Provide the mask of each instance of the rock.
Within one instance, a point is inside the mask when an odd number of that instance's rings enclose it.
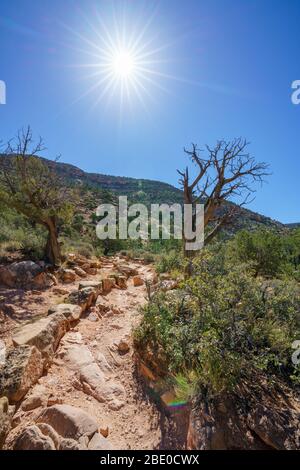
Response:
[[[92,311],[93,312],[90,312],[87,318],[88,320],[92,322],[96,322],[99,321],[99,317],[96,312]]]
[[[8,398],[4,396],[0,398],[0,413],[7,413],[8,411],[9,403]]]
[[[63,283],[71,283],[75,281],[76,279],[76,273],[74,270],[62,268],[60,271],[60,277]]]
[[[209,401],[198,399],[191,411],[188,435],[188,449],[206,450],[213,449],[270,450],[270,449],[295,450],[300,448],[300,432],[299,428],[300,414],[300,404],[299,399],[293,396],[292,392],[278,383],[274,386],[264,382],[257,376],[250,382],[241,380],[236,389],[230,393],[225,393]]]
[[[49,407],[57,404],[61,404],[63,403],[63,399],[60,397],[54,394],[50,394],[50,395],[47,402],[47,407]]]
[[[70,438],[64,438],[60,440],[60,442],[58,450],[73,450],[71,451],[77,450],[81,450],[80,447],[79,443],[75,440]]]
[[[108,277],[102,279],[102,289],[104,294],[105,294],[109,293],[116,284],[116,282],[114,278],[110,278]]]
[[[77,266],[73,266],[75,267],[73,268],[75,272],[79,277],[83,278],[87,277],[87,273],[81,268]]]
[[[11,403],[15,403],[22,399],[28,391],[31,386],[35,384],[42,375],[43,371],[43,362],[41,353],[35,346],[25,345],[21,345],[8,350],[5,363],[0,370],[0,389],[4,395],[6,395]]]
[[[81,309],[79,305],[70,304],[62,303],[64,304],[60,304],[52,306],[48,311],[48,315],[52,315],[58,313],[60,313],[64,315],[64,317],[70,321],[75,321],[79,319],[81,315]]]
[[[98,298],[96,302],[96,305],[100,314],[104,314],[108,312],[110,309],[110,305],[103,302],[103,298]]]
[[[73,291],[68,297],[67,299],[66,299],[68,303],[80,305],[82,313],[84,312],[92,306],[96,302],[98,295],[98,294],[97,290],[92,287],[86,287],[77,291]]]
[[[1,398],[0,399],[0,450],[1,450],[5,441],[6,437],[9,432],[11,428],[11,417],[8,411],[9,407],[9,403],[7,397],[3,397]]]
[[[24,287],[28,288],[33,287],[45,287],[49,285],[49,281],[48,277],[43,268],[36,263],[32,261],[22,261],[13,263],[7,266],[0,266],[0,283],[12,288],[19,287]]]
[[[97,269],[93,267],[91,267],[90,263],[86,263],[81,266],[81,269],[87,273],[87,274],[92,275],[96,275],[97,273]]]
[[[134,276],[133,279],[133,283],[134,287],[142,286],[144,283],[143,279],[139,276]]]
[[[100,402],[107,402],[110,409],[115,410],[119,410],[123,405],[124,407],[126,393],[123,386],[107,379],[97,364],[93,363],[81,369],[80,374],[80,380],[83,386],[84,392],[92,396]]]
[[[99,428],[99,432],[103,437],[107,438],[109,434],[109,428],[107,427],[105,428]]]
[[[29,411],[36,408],[43,406],[44,407],[46,406],[48,401],[49,393],[45,387],[41,385],[37,385],[33,390],[29,396],[22,402],[21,407],[23,411]]]
[[[111,450],[112,448],[112,446],[110,442],[97,432],[94,435],[90,441],[88,445],[88,449],[91,450]]]
[[[50,425],[58,434],[64,438],[71,438],[77,440],[82,436],[86,436],[90,439],[98,430],[98,424],[89,414],[82,410],[73,406],[67,405],[55,405],[45,409],[42,411],[37,420],[38,423],[44,423]]]
[[[111,366],[108,362],[104,355],[100,352],[96,355],[96,360],[99,367],[101,371],[105,374],[113,372],[113,368]],[[105,435],[104,437],[106,437]]]
[[[95,360],[91,352],[86,346],[82,345],[76,345],[76,344],[68,346],[64,345],[59,352],[59,357],[63,359],[64,363],[68,368],[72,370],[77,371],[94,362]]]
[[[53,442],[55,446],[56,449],[60,448],[59,447],[60,442],[61,438],[60,437],[56,432],[50,425],[43,423],[37,423],[37,426],[45,436],[49,436],[49,437]]]
[[[55,446],[52,440],[49,436],[45,436],[40,429],[36,425],[32,425],[23,430],[16,440],[14,446],[14,450],[55,450]]]
[[[90,261],[90,264],[89,262],[91,268],[101,269],[99,268],[101,268],[101,264],[100,261],[96,260],[92,261]]]
[[[118,276],[116,281],[118,286],[122,289],[126,289],[127,287],[127,280],[126,276]]]
[[[130,276],[134,276],[138,275],[138,271],[136,269],[124,264],[118,264],[117,266],[117,270],[121,273],[125,275],[128,279]]]
[[[93,288],[98,294],[98,296],[101,292],[102,288],[102,281],[95,281],[89,280],[91,281],[81,281],[79,284],[79,290],[87,288]]]
[[[69,291],[66,289],[59,287],[54,287],[52,290],[53,293],[60,295],[65,295],[69,294]]]
[[[125,339],[121,339],[118,343],[116,343],[117,348],[119,353],[123,354],[127,353],[130,349],[127,338],[123,338]]]
[[[68,328],[68,322],[62,313],[57,312],[52,315],[43,318],[33,323],[25,325],[17,330],[12,339],[15,346],[25,345],[23,344],[34,345],[41,352],[44,360],[44,366],[47,367],[50,363],[52,357],[58,346],[60,340],[64,335]]]

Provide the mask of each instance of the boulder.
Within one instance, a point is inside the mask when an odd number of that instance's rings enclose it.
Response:
[[[23,402],[22,401],[21,407],[23,411],[29,411],[42,406],[44,407],[47,405],[48,399],[48,398],[50,394],[45,387],[41,385],[36,385],[28,397],[27,396]]]
[[[144,283],[144,281],[140,276],[136,275],[138,276],[134,276],[133,279],[133,283],[134,287],[142,286]]]
[[[107,378],[96,363],[92,363],[85,367],[80,370],[80,380],[83,386],[83,390],[88,394],[92,396],[101,403],[106,402],[110,410],[118,410],[125,405],[125,401],[126,393],[124,387],[120,384],[114,382],[110,380],[107,380]]]
[[[59,274],[62,281],[62,282],[67,283],[71,283],[75,281],[76,279],[76,272],[74,271],[75,270],[62,268]]]
[[[33,425],[22,430],[22,431],[17,438],[14,444],[14,450],[56,450],[55,446],[52,440],[49,436],[45,436],[37,426]]]
[[[72,344],[68,345],[64,343],[62,348],[60,348],[58,355],[59,358],[63,359],[65,365],[71,370],[78,371],[88,365],[94,362],[94,358],[91,352],[86,346],[78,344]]]
[[[120,340],[120,341],[116,343],[116,347],[117,347],[119,353],[121,354],[125,354],[130,350],[129,341],[127,337]]]
[[[93,260],[89,262],[91,268],[93,268],[100,269],[101,267],[101,262],[97,260]]]
[[[112,450],[112,446],[110,442],[108,440],[98,433],[95,433],[91,440],[89,442],[88,446],[88,450]]]
[[[69,294],[69,291],[67,289],[59,287],[54,287],[52,291],[53,293],[64,296],[65,295]]]
[[[78,266],[74,266],[73,270],[74,270],[77,275],[82,278],[83,278],[87,277],[87,273],[81,268]]]
[[[44,268],[38,264],[32,261],[22,261],[20,262],[16,262],[9,265],[0,267],[0,284],[3,284],[8,287],[14,288],[19,287],[34,288],[45,287],[51,284],[47,275],[44,271]]]
[[[105,294],[109,293],[116,284],[116,282],[115,278],[112,277],[112,278],[107,277],[102,279],[102,290],[104,294]]]
[[[88,281],[81,281],[79,284],[79,290],[84,289],[90,287],[96,290],[98,294],[100,294],[102,289],[102,281],[96,281],[90,280]]]
[[[116,266],[118,271],[122,274],[124,274],[128,279],[131,275],[132,276],[138,275],[138,270],[129,266],[130,265],[121,264],[117,264]]]
[[[44,409],[39,416],[36,423],[44,423],[50,425],[62,438],[69,438],[77,440],[83,436],[86,436],[89,440],[98,430],[98,423],[86,412],[80,409],[70,405],[62,404],[64,405],[55,405]]]
[[[88,274],[91,275],[95,275],[97,274],[97,270],[94,266],[93,268],[90,263],[86,263],[82,265],[81,268],[84,271]]]
[[[12,338],[14,346],[26,345],[34,345],[42,354],[45,367],[49,365],[52,357],[57,348],[61,338],[64,336],[68,328],[68,322],[63,314],[59,312],[43,318],[33,323],[28,324],[18,329]]]
[[[62,304],[55,305],[51,307],[50,307],[48,311],[48,315],[52,315],[58,313],[59,313],[63,314],[66,319],[70,321],[75,321],[79,319],[81,315],[81,309],[79,305],[69,304],[64,303]]]
[[[88,309],[93,305],[94,305],[97,299],[98,295],[98,293],[96,289],[92,287],[87,287],[71,292],[71,293],[66,300],[68,303],[80,305],[82,313],[86,311]]]
[[[37,426],[45,436],[49,436],[50,438],[53,442],[57,450],[59,447],[60,441],[61,439],[59,435],[57,433],[50,425],[43,423],[37,423]]]
[[[25,345],[21,345],[8,350],[5,363],[0,370],[0,391],[9,398],[10,403],[15,403],[22,399],[28,391],[32,385],[34,385],[42,375],[43,371],[43,362],[41,353],[35,346]]]
[[[68,450],[72,451],[77,450],[81,450],[80,444],[75,440],[70,438],[63,438],[62,440],[61,438],[59,445],[58,450]]]
[[[122,289],[126,289],[127,287],[127,280],[126,276],[118,276],[116,280],[118,286]]]

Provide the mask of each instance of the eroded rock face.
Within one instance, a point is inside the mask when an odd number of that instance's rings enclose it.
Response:
[[[300,449],[300,431],[299,427],[300,417],[300,403],[285,387],[272,389],[263,384],[254,381],[253,384],[242,383],[233,394],[226,394],[209,402],[199,400],[192,410],[188,435],[188,448],[201,450],[220,449],[283,449],[290,450]]]
[[[20,345],[13,349],[8,350],[5,363],[0,370],[0,389],[3,394],[8,397],[10,403],[15,403],[22,399],[28,391],[31,386],[36,383],[43,373],[43,362],[41,353],[35,346],[25,345]]]
[[[49,365],[52,357],[58,346],[60,340],[68,330],[69,324],[63,313],[58,312],[41,319],[33,323],[21,327],[15,334],[12,339],[15,346],[19,346],[27,344],[36,346],[36,347],[42,354],[45,367]]]

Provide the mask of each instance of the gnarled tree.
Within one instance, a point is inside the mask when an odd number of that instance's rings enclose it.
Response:
[[[247,152],[248,141],[238,138],[228,142],[219,140],[214,148],[206,146],[206,152],[200,150],[193,143],[191,150],[183,149],[196,167],[196,176],[191,180],[188,167],[183,171],[177,170],[181,177],[179,181],[183,190],[185,204],[191,204],[195,207],[198,202],[204,204],[204,219],[205,237],[204,244],[208,244],[225,225],[231,224],[240,212],[240,208],[250,202],[250,196],[255,192],[254,183],[263,181],[264,176],[268,175],[267,170],[269,166],[265,163],[257,163],[253,157]],[[192,256],[194,252],[187,252],[186,256]],[[234,197],[234,204],[228,201]]]
[[[61,252],[58,237],[58,225],[61,220],[67,221],[72,215],[72,203],[73,195],[71,191],[65,187],[59,177],[40,159],[39,155],[45,148],[41,139],[35,144],[31,130],[29,126],[26,130],[19,131],[16,138],[8,142],[4,149],[0,158],[0,202],[24,215],[34,222],[43,225],[48,231],[47,243],[45,249],[45,258],[54,265],[59,265],[61,261]]]

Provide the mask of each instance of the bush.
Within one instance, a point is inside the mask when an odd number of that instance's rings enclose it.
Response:
[[[161,255],[156,263],[155,267],[157,272],[160,273],[170,272],[174,270],[180,270],[182,271],[184,264],[184,262],[183,255],[174,250],[170,252],[165,254]]]
[[[254,369],[264,370],[269,375],[278,374],[286,381],[299,380],[300,371],[293,366],[291,359],[293,341],[300,338],[299,321],[300,299],[299,286],[292,280],[266,284],[254,276],[248,265],[218,264],[218,258],[207,250],[194,262],[194,275],[187,281],[183,282],[177,294],[171,293],[156,295],[144,309],[144,319],[135,334],[135,345],[146,361],[150,356],[154,358],[149,365],[158,364],[162,374],[170,374],[174,376],[184,376],[193,389],[195,380],[198,386],[214,395],[231,388],[236,382],[243,371]]]

